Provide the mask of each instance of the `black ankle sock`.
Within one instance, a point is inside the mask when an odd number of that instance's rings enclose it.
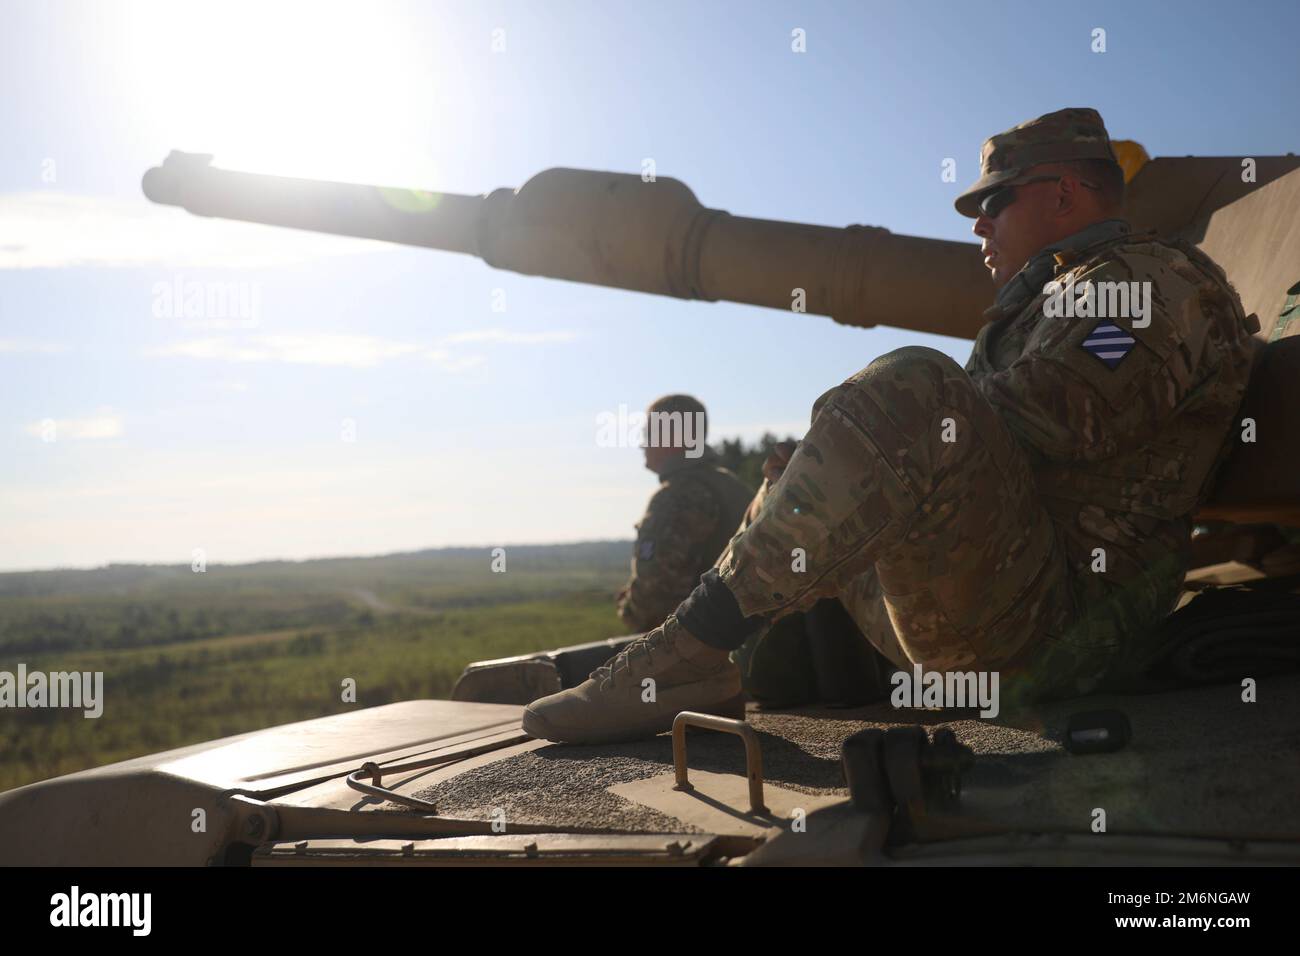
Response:
[[[703,643],[721,650],[733,650],[740,647],[745,641],[764,621],[760,616],[744,617],[733,594],[721,579],[716,569],[711,569],[701,576],[701,582],[679,606],[675,612],[678,620],[693,636]]]

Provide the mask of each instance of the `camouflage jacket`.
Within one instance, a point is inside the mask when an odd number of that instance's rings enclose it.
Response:
[[[1220,267],[1193,246],[1129,233],[1127,224],[1110,220],[1038,254],[1000,293],[989,323],[980,331],[966,370],[1028,454],[1041,497],[1065,545],[1081,614],[1080,629],[1107,643],[1115,641],[1126,617],[1168,613],[1177,599],[1187,564],[1192,513],[1210,492],[1214,476],[1239,434],[1237,417],[1252,367],[1251,323]],[[1149,283],[1148,312],[1141,317],[1098,316],[1100,302],[1115,313],[1117,283]],[[1093,287],[1092,316],[1060,317],[1063,301],[1043,292],[1044,277],[1077,294]]]
[[[640,522],[632,560],[632,573],[618,604],[618,613],[627,626],[636,631],[646,631],[662,623],[699,582],[699,576],[708,570],[736,532],[753,494],[733,473],[717,464],[716,455],[707,449],[700,458],[679,460],[660,476],[662,484],[651,499]]]

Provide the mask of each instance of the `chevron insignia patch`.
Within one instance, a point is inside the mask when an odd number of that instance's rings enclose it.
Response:
[[[1108,321],[1104,320],[1098,324],[1081,344],[1082,348],[1090,353],[1106,364],[1109,368],[1114,369],[1132,349],[1136,343],[1132,335]]]

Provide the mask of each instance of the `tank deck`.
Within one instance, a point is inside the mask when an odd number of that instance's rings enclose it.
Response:
[[[1257,703],[1242,703],[1240,686],[1228,684],[1139,696],[1101,695],[1048,705],[1013,719],[981,719],[971,711],[956,720],[952,711],[894,710],[887,702],[857,709],[750,710],[748,720],[761,734],[765,780],[788,789],[810,793],[847,795],[839,765],[840,741],[862,728],[914,724],[949,728],[977,754],[975,768],[964,777],[963,812],[1012,827],[1062,829],[1088,833],[1095,807],[1107,810],[1108,832],[1300,839],[1300,674],[1260,679]],[[672,771],[671,735],[636,743],[581,747],[532,741],[441,772],[407,791],[437,802],[440,814],[485,820],[499,807],[515,822],[693,833],[699,828],[608,792],[608,787]],[[1059,743],[1071,713],[1117,707],[1127,713],[1134,733],[1128,746],[1113,754],[1071,756]],[[744,775],[742,744],[731,735],[692,730],[688,746],[690,769]]]

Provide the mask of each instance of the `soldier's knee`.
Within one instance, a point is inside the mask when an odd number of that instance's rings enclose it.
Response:
[[[871,379],[913,383],[918,386],[938,386],[946,379],[965,376],[964,370],[951,357],[940,351],[922,346],[907,346],[892,351],[881,356],[858,375]]]
[[[849,400],[866,394],[875,405],[895,409],[910,408],[916,410],[948,404],[954,388],[970,387],[969,375],[951,357],[934,349],[921,346],[907,346],[882,355],[865,368],[822,396],[814,408],[814,417],[824,404],[833,400]]]

